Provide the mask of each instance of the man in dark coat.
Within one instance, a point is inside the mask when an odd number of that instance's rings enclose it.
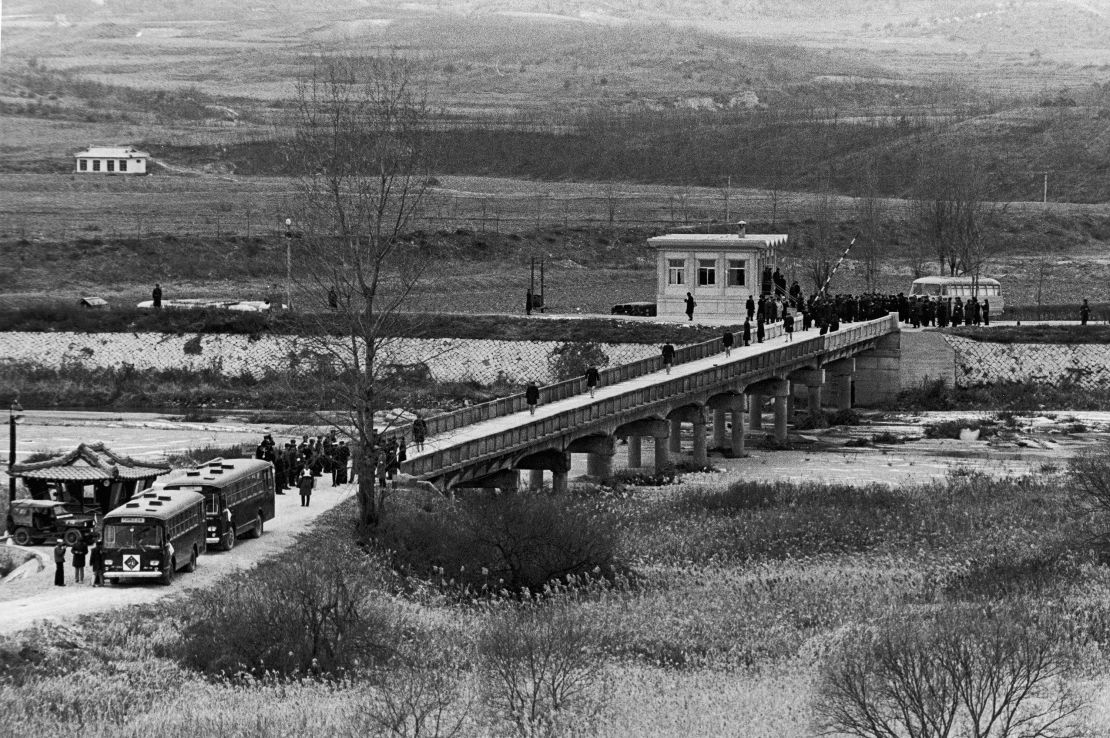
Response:
[[[989,299],[985,297],[981,306],[982,322],[984,326],[989,326],[990,322],[990,312]]]
[[[1081,325],[1086,326],[1090,317],[1090,308],[1087,299],[1084,299],[1080,309],[1080,315]]]
[[[94,574],[94,581],[93,586],[98,587],[104,585],[104,559],[102,543],[99,537],[95,542],[90,552],[90,564]]]
[[[539,399],[539,389],[534,381],[530,381],[527,386],[525,394],[527,403],[529,407],[530,414],[535,416],[536,409]]]
[[[63,540],[59,538],[53,551],[53,555],[55,564],[55,573],[54,584],[57,586],[65,586],[64,575],[64,568],[66,551],[66,547]]]
[[[674,345],[667,343],[662,348],[662,359],[663,365],[667,374],[670,374],[674,359],[675,353]]]
[[[152,295],[153,307],[156,309],[160,309],[162,306],[162,290],[159,284],[157,282],[152,291]]]
[[[722,336],[722,343],[726,357],[730,356],[732,347],[734,343],[734,336],[732,332],[726,329]]]
[[[788,341],[792,341],[792,335],[794,331],[794,318],[792,314],[788,313],[784,315],[784,332],[786,333]]]
[[[755,312],[755,301],[752,295],[749,295],[746,302],[746,310],[747,318],[749,321],[753,319]]]
[[[298,486],[301,499],[301,506],[306,507],[310,506],[310,500],[313,488],[315,484],[315,480],[310,471],[306,468],[301,476],[298,480],[297,486]]]
[[[756,335],[758,343],[763,343],[765,336],[765,327],[763,319],[759,318],[757,321]]]
[[[590,365],[585,374],[585,378],[588,391],[591,397],[595,397],[596,388],[600,375],[599,371],[596,366]]]
[[[692,321],[693,316],[696,303],[691,293],[687,291],[687,295],[684,301],[685,303],[685,311],[688,317],[688,320]]]
[[[414,445],[417,451],[422,451],[426,437],[427,431],[427,425],[425,421],[419,413],[413,423],[412,433]]]
[[[743,328],[743,346],[750,346],[751,340],[751,315],[745,320]]]

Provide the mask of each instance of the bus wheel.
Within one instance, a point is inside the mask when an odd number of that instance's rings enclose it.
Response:
[[[167,585],[171,584],[174,578],[176,566],[176,560],[172,557],[168,564],[168,566],[163,573],[160,581],[162,584]]]
[[[230,527],[225,539],[224,545],[223,547],[225,551],[231,551],[234,547],[236,543],[236,533],[234,527]]]
[[[107,577],[105,581],[109,584],[112,585],[118,585],[119,583],[119,578],[117,577]]]
[[[255,538],[261,538],[264,532],[264,521],[261,513],[259,513],[257,517],[253,528],[252,535]]]
[[[190,559],[184,570],[187,572],[193,572],[196,570],[198,557],[196,548],[194,547],[191,553]]]
[[[82,538],[82,534],[79,530],[72,528],[65,530],[63,538],[66,545],[71,547],[77,544]]]
[[[14,530],[13,539],[15,544],[21,546],[27,546],[31,544],[33,540],[30,531],[26,528],[21,527]]]

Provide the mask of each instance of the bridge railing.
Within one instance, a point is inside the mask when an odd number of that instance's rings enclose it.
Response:
[[[528,409],[524,392],[501,398],[426,418],[427,434],[430,437],[479,422],[514,414]],[[632,362],[602,369],[600,373],[600,386],[606,386],[640,377],[663,369],[661,354]],[[585,393],[587,388],[584,376],[540,387],[540,398],[542,403],[549,403]],[[704,342],[689,345],[676,349],[674,363],[679,364],[707,357],[723,351],[722,339],[718,337]],[[387,435],[404,434],[411,437],[411,424],[390,428]],[[781,323],[767,327],[767,339],[773,338],[783,333]]]
[[[507,430],[430,453],[406,462],[406,470],[417,476],[429,475],[493,454],[514,448],[594,422],[627,410],[682,394],[691,393],[716,384],[728,378],[755,375],[798,360],[845,348],[883,335],[897,329],[896,315],[882,319],[855,324],[834,333],[797,340],[773,351],[759,354],[696,374],[678,377],[644,387],[634,388],[615,397],[609,397]],[[684,361],[704,358],[720,351],[720,338],[689,347]],[[639,364],[661,368],[661,357],[653,357],[626,366],[634,367]],[[576,379],[559,385],[568,385],[581,381]]]

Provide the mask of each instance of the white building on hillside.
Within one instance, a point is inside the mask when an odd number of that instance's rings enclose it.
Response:
[[[747,298],[752,295],[758,302],[761,292],[771,293],[761,283],[764,270],[772,268],[775,262],[775,248],[786,243],[788,236],[784,234],[748,234],[742,222],[738,234],[669,234],[648,239],[649,245],[657,250],[657,315],[661,317],[684,317],[686,293],[691,293],[697,305],[695,312],[696,318],[727,318],[743,320]]]
[[[137,150],[134,146],[91,146],[85,150],[74,155],[76,162],[74,172],[79,173],[108,173],[141,174],[147,173],[147,164],[150,157],[149,153]]]

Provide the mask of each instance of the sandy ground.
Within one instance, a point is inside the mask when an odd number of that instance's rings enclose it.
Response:
[[[25,628],[40,620],[59,621],[89,613],[153,601],[195,588],[210,586],[225,574],[252,567],[261,560],[284,551],[292,544],[294,537],[322,512],[352,497],[354,485],[330,486],[330,481],[324,481],[312,496],[312,504],[309,508],[300,507],[300,498],[290,490],[278,497],[275,518],[267,522],[263,538],[243,540],[230,552],[211,552],[201,557],[197,570],[192,573],[179,572],[172,585],[164,586],[156,583],[138,582],[97,588],[92,586],[92,571],[86,568],[86,584],[75,584],[67,556],[66,575],[67,584],[64,588],[53,586],[54,567],[49,546],[31,547],[48,563],[38,572],[0,586],[0,633],[8,633]]]

